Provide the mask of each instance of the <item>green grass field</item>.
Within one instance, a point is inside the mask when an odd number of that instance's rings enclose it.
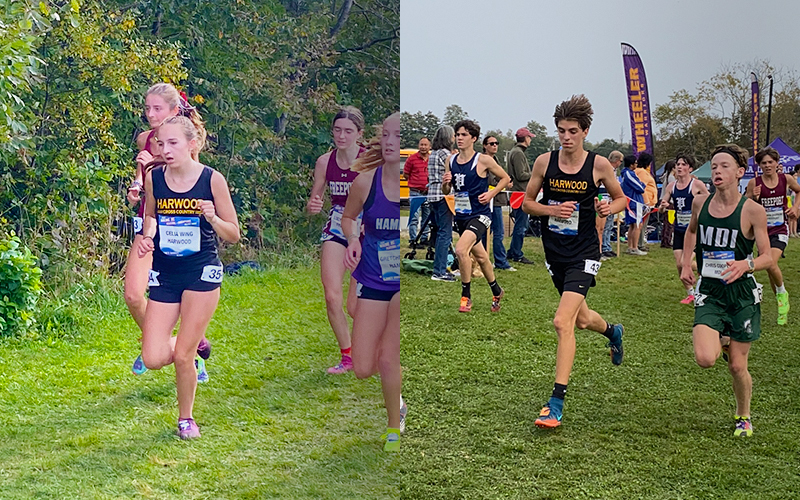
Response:
[[[693,308],[679,303],[683,296],[671,251],[655,247],[644,257],[623,256],[604,263],[587,303],[610,321],[625,324],[625,360],[621,367],[612,366],[603,336],[586,330],[577,332],[577,355],[568,391],[562,428],[541,431],[532,424],[552,390],[557,339],[551,323],[559,298],[544,268],[540,240],[527,238],[525,249],[537,266],[518,265],[519,272],[498,272],[498,281],[507,290],[500,313],[490,313],[491,294],[484,278],[472,281],[473,310],[469,315],[457,313],[461,285],[431,281],[427,276],[402,274],[404,395],[409,405],[408,427],[399,459],[402,499],[551,499],[576,498],[620,499],[761,498],[800,498],[800,464],[797,448],[800,437],[800,407],[799,388],[800,260],[795,239],[790,242],[788,257],[780,261],[792,299],[789,326],[777,327],[775,300],[764,271],[756,276],[765,287],[762,337],[751,350],[750,369],[754,382],[752,406],[755,433],[751,439],[733,437],[734,400],[729,373],[722,359],[711,369],[703,370],[694,363],[691,336]]]
[[[173,367],[135,377],[129,367],[138,352],[138,332],[123,303],[121,294],[102,287],[79,294],[94,320],[81,326],[78,334],[52,341],[5,341],[0,344],[0,498],[6,499],[308,499],[395,498],[399,495],[392,471],[392,457],[384,453],[379,437],[386,425],[379,380],[358,381],[351,375],[331,378],[324,369],[338,360],[338,350],[326,319],[318,267],[225,278],[221,303],[207,332],[214,348],[208,367],[212,380],[198,388],[195,416],[203,434],[200,440],[182,442],[175,435],[177,408]]]

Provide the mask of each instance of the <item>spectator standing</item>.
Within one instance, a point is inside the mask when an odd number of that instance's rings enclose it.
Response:
[[[665,211],[663,214],[661,245],[662,248],[672,248],[672,245],[674,226],[669,220],[669,215]],[[664,196],[664,192],[670,184],[676,180],[675,172],[676,162],[675,160],[670,160],[666,162],[660,181],[662,185],[662,200]]]
[[[647,253],[647,230],[649,218],[652,207],[656,206],[658,199],[658,192],[655,180],[649,171],[653,158],[651,154],[643,153],[638,156],[636,173],[639,178],[646,186],[643,195],[644,202],[647,207],[643,216],[638,244],[638,249]]]
[[[493,237],[492,250],[494,258],[494,268],[509,271],[516,271],[516,269],[508,263],[506,250],[504,244],[504,239],[505,231],[503,217],[503,207],[508,206],[508,194],[502,191],[493,198],[493,206],[491,228]],[[492,135],[487,135],[483,140],[483,147],[484,153],[490,156],[500,165],[496,155],[498,150],[499,144],[498,138]],[[488,171],[489,182],[490,186],[497,186],[498,180],[496,176]],[[484,241],[487,237],[484,235]],[[486,240],[483,245],[486,246]]]
[[[437,281],[455,282],[455,276],[447,271],[447,255],[452,242],[452,235],[453,215],[442,194],[442,178],[445,172],[446,161],[452,150],[455,140],[455,132],[451,126],[443,125],[437,131],[432,142],[432,151],[428,160],[428,199],[435,217],[437,228],[433,274],[431,279]]]
[[[625,222],[628,226],[627,240],[628,248],[626,253],[632,255],[646,255],[646,253],[638,249],[638,240],[641,227],[641,220],[637,220],[637,213],[639,205],[643,204],[643,194],[646,187],[634,172],[637,161],[635,155],[628,155],[623,158],[624,167],[621,177],[621,185],[624,193],[628,200],[628,204],[625,217]]]
[[[409,199],[410,209],[408,225],[409,239],[414,240],[417,236],[420,220],[424,223],[430,212],[430,206],[426,199],[428,192],[428,163],[431,145],[428,137],[424,137],[419,140],[418,151],[407,158],[403,171],[403,176],[408,182],[410,201]],[[427,242],[430,231],[428,227],[422,227],[423,235],[420,242]]]
[[[601,217],[598,212],[597,221],[597,227],[601,243],[601,261],[618,256],[612,249],[611,244],[611,237],[614,227],[614,213],[606,217]],[[616,176],[616,171],[622,163],[623,155],[620,151],[614,150],[609,154],[608,159],[614,170]],[[609,197],[605,186],[600,186],[600,197],[607,199]]]
[[[512,181],[511,190],[515,192],[525,192],[531,175],[531,169],[525,151],[530,145],[532,138],[536,136],[526,128],[521,128],[516,131],[516,144],[509,153],[508,162],[508,172]],[[522,249],[529,222],[529,215],[522,210],[522,206],[512,210],[512,216],[514,220],[511,243],[507,253],[508,260],[524,264],[535,264],[525,257]]]

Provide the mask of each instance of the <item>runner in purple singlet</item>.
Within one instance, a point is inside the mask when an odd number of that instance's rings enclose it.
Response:
[[[383,122],[380,141],[372,140],[370,149],[352,167],[362,172],[353,184],[350,196],[345,208],[342,226],[348,242],[344,264],[353,271],[353,276],[358,282],[358,299],[353,325],[353,362],[356,376],[362,380],[379,372],[388,420],[387,432],[382,436],[385,451],[398,451],[400,446],[399,435],[404,431],[406,408],[401,395],[402,377],[400,359],[400,218],[399,178],[402,167],[400,155],[400,115],[396,112]],[[363,209],[364,236],[362,243],[357,220]]]

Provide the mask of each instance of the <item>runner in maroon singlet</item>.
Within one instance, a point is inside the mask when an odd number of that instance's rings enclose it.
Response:
[[[776,150],[770,147],[765,147],[755,155],[755,160],[761,169],[763,174],[749,181],[747,186],[746,195],[759,203],[764,207],[766,212],[772,259],[772,266],[767,269],[771,286],[776,295],[778,310],[777,324],[782,325],[787,324],[790,305],[782,273],[778,265],[779,260],[782,256],[788,243],[789,233],[787,218],[797,219],[800,209],[799,205],[788,209],[787,198],[790,189],[796,193],[800,192],[800,186],[793,176],[778,172],[780,156]]]
[[[363,151],[358,142],[363,135],[364,117],[356,107],[348,106],[343,108],[335,115],[332,125],[335,149],[319,157],[316,163],[314,175],[314,182],[306,209],[309,214],[319,213],[323,207],[323,195],[327,185],[330,192],[331,206],[328,218],[321,237],[321,277],[324,290],[328,318],[337,340],[341,353],[341,362],[327,370],[331,374],[343,374],[353,369],[351,353],[351,337],[349,324],[343,309],[343,288],[342,281],[346,270],[344,262],[347,239],[341,228],[342,216],[352,183],[358,174],[351,170],[351,166]],[[355,317],[356,295],[356,281],[351,277],[347,301],[347,310],[350,317]]]

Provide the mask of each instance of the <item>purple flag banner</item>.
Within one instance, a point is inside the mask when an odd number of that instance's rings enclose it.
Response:
[[[751,72],[752,106],[752,134],[753,156],[757,153],[759,149],[758,145],[759,129],[760,102],[759,87],[757,78],[755,73]]]
[[[627,95],[630,113],[631,126],[632,148],[635,154],[646,152],[654,156],[653,145],[650,104],[644,68],[639,55],[630,44],[621,43],[627,90]],[[651,164],[651,173],[655,176],[654,168]]]
[[[752,94],[751,105],[751,110],[752,116],[751,127],[753,155],[748,162],[748,166],[745,173],[743,180],[755,177],[759,169],[757,165],[754,165],[753,158],[759,149],[758,142],[759,135],[760,101],[760,92],[757,78],[754,72],[751,72],[751,90]]]

